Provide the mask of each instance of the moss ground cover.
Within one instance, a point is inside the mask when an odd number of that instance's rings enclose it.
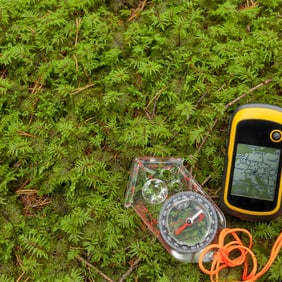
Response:
[[[228,118],[232,111],[240,104],[251,102],[269,103],[282,106],[282,6],[279,0],[245,1],[230,0],[224,1],[172,1],[70,0],[66,1],[46,0],[0,0],[0,231],[0,281],[208,281],[208,277],[200,272],[197,265],[180,263],[172,259],[148,231],[132,210],[124,208],[124,196],[132,157],[145,155],[185,157],[187,167],[208,193],[217,201],[221,185]],[[281,217],[269,223],[247,223],[227,216],[228,226],[245,227],[252,231],[259,265],[265,265],[270,249],[282,226]],[[281,265],[282,256],[278,256],[270,271],[260,281],[282,281]],[[239,271],[225,273],[228,282],[240,279]]]

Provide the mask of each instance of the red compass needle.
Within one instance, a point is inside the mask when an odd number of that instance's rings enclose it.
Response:
[[[175,235],[178,235],[188,227],[193,225],[196,219],[199,217],[198,221],[196,222],[201,222],[203,220],[204,216],[204,215],[202,212],[204,211],[200,210],[198,212],[191,217],[190,217],[186,219],[184,224],[178,228],[175,232]]]

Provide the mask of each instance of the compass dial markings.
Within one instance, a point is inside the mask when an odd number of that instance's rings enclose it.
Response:
[[[217,215],[212,203],[203,196],[195,192],[190,191],[188,192],[180,192],[170,197],[163,205],[159,217],[159,226],[161,234],[165,241],[174,249],[180,252],[192,252],[197,251],[210,243],[213,239],[217,231]]]

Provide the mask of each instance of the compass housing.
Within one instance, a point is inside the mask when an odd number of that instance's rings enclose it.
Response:
[[[195,192],[188,191],[186,192],[180,192],[170,197],[163,205],[160,212],[158,220],[160,232],[163,238],[170,247],[181,253],[185,253],[198,252],[206,246],[211,243],[216,235],[218,227],[218,221],[216,211],[211,202],[203,196]]]

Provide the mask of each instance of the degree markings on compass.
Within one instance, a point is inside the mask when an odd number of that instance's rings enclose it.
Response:
[[[174,249],[180,252],[193,252],[203,248],[203,247],[211,242],[217,230],[217,217],[212,204],[202,195],[197,194],[194,192],[187,191],[176,194],[166,201],[160,213],[159,220],[159,226],[161,234],[167,243]]]

